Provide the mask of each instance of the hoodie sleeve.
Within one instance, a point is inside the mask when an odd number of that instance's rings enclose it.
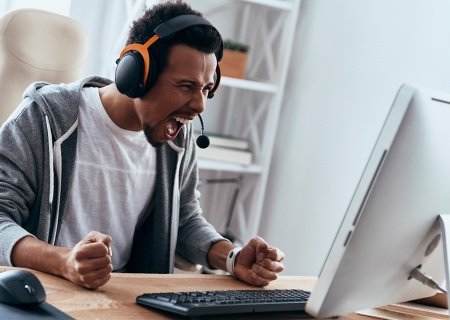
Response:
[[[38,182],[43,175],[43,164],[44,154],[41,120],[42,116],[38,109],[31,107],[31,99],[25,99],[0,130],[0,265],[12,265],[11,255],[14,245],[25,236],[32,236],[31,230],[35,229],[30,224],[31,213],[41,204],[36,202],[37,195],[43,191]],[[29,231],[24,227],[28,226]]]

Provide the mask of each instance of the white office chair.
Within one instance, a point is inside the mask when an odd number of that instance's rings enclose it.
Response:
[[[71,18],[51,12],[35,9],[19,9],[8,12],[0,18],[0,126],[6,120],[21,101],[24,90],[34,81],[46,81],[52,83],[66,83],[74,81],[81,77],[88,52],[88,36],[81,24]]]

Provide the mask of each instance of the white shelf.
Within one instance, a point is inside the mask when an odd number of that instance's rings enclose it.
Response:
[[[269,93],[273,93],[277,92],[278,88],[276,85],[269,84],[265,83],[242,79],[233,78],[227,77],[223,76],[225,77],[221,77],[220,85],[225,86],[242,89]]]
[[[204,170],[209,170],[229,172],[245,173],[258,174],[262,172],[263,168],[259,165],[251,164],[253,165],[247,165],[237,164],[229,162],[203,159],[199,158],[198,163],[199,169]]]

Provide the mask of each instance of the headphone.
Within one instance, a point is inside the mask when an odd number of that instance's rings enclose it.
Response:
[[[122,51],[119,58],[116,62],[115,82],[119,92],[133,98],[137,98],[142,96],[149,91],[156,81],[157,75],[156,59],[154,58],[149,49],[151,45],[160,39],[165,40],[169,39],[174,36],[177,32],[196,25],[207,25],[214,28],[210,22],[201,16],[193,15],[181,15],[162,23],[155,28],[153,36],[144,44],[134,43],[127,45]],[[219,85],[221,76],[219,65],[217,64],[215,75],[215,82],[213,87],[208,94],[208,98],[212,98]],[[222,50],[217,58],[218,62],[222,56]]]

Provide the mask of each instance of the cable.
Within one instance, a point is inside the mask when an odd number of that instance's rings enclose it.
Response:
[[[426,285],[434,289],[436,289],[442,292],[443,293],[447,294],[447,291],[438,284],[432,277],[425,273],[420,270],[420,266],[412,270],[410,274],[410,278],[413,278]]]

